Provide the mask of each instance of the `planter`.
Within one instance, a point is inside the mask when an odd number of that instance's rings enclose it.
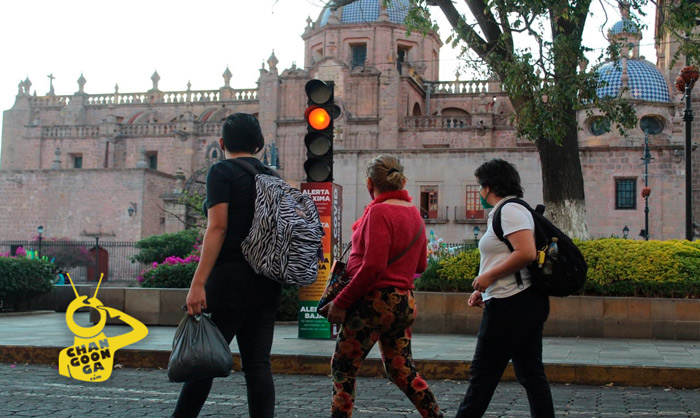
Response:
[[[544,336],[578,337],[700,340],[700,299],[643,298],[621,297],[572,296],[564,298],[550,297],[551,312],[544,329]],[[482,309],[467,306],[468,293],[416,292],[416,301],[418,308],[418,319],[412,330],[418,333],[443,333],[476,334],[481,320]]]
[[[545,336],[604,338],[633,338],[677,340],[700,340],[700,299],[680,299],[577,296],[564,298],[550,298],[551,313],[544,329]],[[106,305],[120,310],[140,320],[146,325],[162,325],[173,326],[178,324],[183,314],[181,307],[185,302],[188,289],[128,288],[100,288],[99,298]],[[415,292],[418,311],[418,318],[412,330],[417,333],[456,334],[477,334],[483,309],[467,307],[468,293]],[[108,319],[109,324],[123,324],[120,320]],[[91,319],[94,323],[97,319],[97,312],[91,312]],[[93,287],[89,292],[95,292]]]
[[[181,308],[185,303],[186,297],[189,289],[157,288],[143,288],[133,287],[123,288],[112,287],[100,289],[98,298],[106,305],[124,312],[137,319],[146,325],[162,325],[169,326],[178,325],[184,314]],[[98,319],[98,312],[91,310],[90,320],[95,324]],[[107,318],[107,324],[124,324],[120,319]]]

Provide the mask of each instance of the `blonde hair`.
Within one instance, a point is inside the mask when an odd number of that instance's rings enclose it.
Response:
[[[379,155],[368,162],[366,172],[368,178],[370,178],[377,189],[382,192],[401,190],[406,179],[407,179],[403,172],[404,168],[397,157],[390,155]]]

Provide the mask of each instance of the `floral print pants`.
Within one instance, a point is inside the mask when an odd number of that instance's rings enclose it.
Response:
[[[331,362],[333,382],[332,417],[337,418],[352,417],[355,394],[356,378],[361,364],[374,345],[378,340],[385,369],[390,380],[402,390],[415,406],[422,417],[442,417],[437,401],[425,381],[416,371],[411,352],[411,326],[416,318],[416,307],[413,291],[389,287],[373,291],[347,310],[345,323],[341,326],[337,340],[335,352]]]

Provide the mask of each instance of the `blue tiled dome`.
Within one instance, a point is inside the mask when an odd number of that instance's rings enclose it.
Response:
[[[341,23],[354,23],[375,22],[379,19],[380,5],[380,0],[358,0],[348,5],[341,7],[338,12]],[[396,23],[402,24],[404,23],[410,7],[409,0],[392,0],[389,4],[387,9],[390,21]],[[318,27],[326,25],[331,14],[331,10],[326,7],[321,13],[318,22]]]
[[[613,34],[628,33],[637,34],[639,33],[639,29],[635,23],[630,19],[624,19],[614,24],[610,31]]]
[[[670,102],[670,97],[668,85],[659,70],[652,64],[643,60],[633,60],[629,59],[627,63],[627,71],[629,76],[628,87],[633,98],[646,101],[659,102]],[[617,97],[622,84],[621,78],[622,74],[622,66],[620,62],[613,62],[602,65],[597,71],[599,81],[606,83],[597,89],[597,95],[600,97],[612,96]]]

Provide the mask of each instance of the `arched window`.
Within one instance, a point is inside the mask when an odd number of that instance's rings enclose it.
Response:
[[[415,103],[413,107],[412,114],[412,116],[421,116],[422,114],[422,112],[419,103]]]

